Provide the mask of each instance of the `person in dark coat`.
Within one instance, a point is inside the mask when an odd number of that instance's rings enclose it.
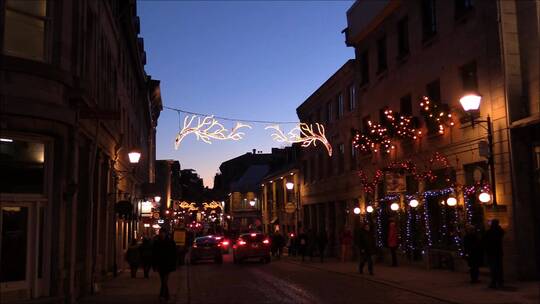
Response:
[[[302,231],[298,236],[298,247],[299,253],[302,257],[302,261],[305,261],[305,257],[307,253],[308,239],[308,237],[306,233]]]
[[[360,229],[355,237],[357,246],[358,246],[358,251],[360,255],[359,262],[359,273],[363,274],[363,270],[366,263],[368,264],[368,270],[370,275],[373,275],[373,264],[372,255],[375,254],[376,248],[375,240],[372,231],[371,233],[370,225],[367,223],[363,225],[363,229]]]
[[[141,261],[138,244],[136,239],[133,239],[130,244],[126,252],[125,258],[129,265],[131,270],[131,277],[135,279],[138,268],[138,267]]]
[[[141,260],[144,272],[144,278],[149,278],[149,273],[152,266],[153,260],[153,249],[151,241],[147,238],[144,238],[139,248]]]
[[[397,225],[394,219],[391,219],[388,228],[388,236],[387,243],[391,253],[391,261],[392,259],[391,266],[393,267],[397,267],[397,250],[399,246],[399,242],[398,229]]]
[[[169,297],[168,280],[170,273],[176,270],[176,247],[175,243],[165,231],[161,229],[157,238],[154,242],[153,247],[153,263],[154,271],[158,272],[160,277],[161,284],[160,293],[160,301],[168,301]]]
[[[324,257],[326,248],[328,243],[328,239],[327,235],[326,230],[322,229],[317,237],[317,244],[320,257],[320,262],[323,263],[324,261]]]
[[[479,278],[479,268],[482,260],[483,250],[482,243],[480,238],[474,226],[468,225],[466,229],[466,233],[463,240],[464,252],[465,257],[468,263],[470,270],[470,275],[471,283],[477,283]]]
[[[504,234],[504,230],[500,227],[498,219],[492,219],[490,227],[487,231],[484,236],[484,245],[486,256],[487,261],[490,271],[491,282],[489,286],[491,288],[499,288],[503,287],[503,247],[502,243]]]

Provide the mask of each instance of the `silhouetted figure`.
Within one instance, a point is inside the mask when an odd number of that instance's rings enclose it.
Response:
[[[174,241],[167,234],[164,230],[160,230],[159,234],[153,245],[153,257],[154,271],[158,272],[160,276],[161,285],[160,292],[160,301],[168,301],[169,297],[168,280],[170,272],[175,271],[176,267],[176,246]]]
[[[272,255],[278,258],[278,260],[281,256],[283,247],[285,244],[285,240],[282,234],[278,231],[277,231],[273,234],[272,239],[272,246],[271,244]]]
[[[502,242],[504,234],[504,230],[500,227],[498,219],[492,219],[490,228],[487,231],[484,236],[484,245],[486,256],[487,261],[490,271],[491,282],[489,286],[491,288],[499,288],[503,287],[503,249]]]
[[[327,235],[326,230],[322,229],[317,237],[317,244],[320,257],[320,262],[323,263],[324,261],[324,257],[326,249],[328,243],[328,239]]]
[[[479,268],[482,260],[483,250],[482,243],[480,238],[474,226],[468,225],[466,229],[466,234],[463,239],[464,253],[466,259],[468,263],[471,283],[477,283],[479,280]]]
[[[370,275],[373,275],[373,264],[372,255],[375,254],[376,248],[375,240],[372,232],[368,223],[364,224],[362,229],[359,230],[355,236],[355,243],[357,244],[359,253],[360,254],[358,271],[362,274],[364,267],[367,262],[368,265],[368,270]]]
[[[341,234],[340,238],[341,250],[341,261],[344,263],[349,254],[349,251],[351,247],[352,243],[352,239],[353,237],[351,232],[347,227]]]
[[[137,271],[141,260],[140,257],[139,248],[136,239],[133,239],[130,244],[126,252],[125,258],[129,265],[131,270],[131,277],[135,279]]]
[[[305,232],[301,232],[298,237],[298,247],[299,253],[302,257],[302,261],[305,261],[305,256],[307,255],[308,245],[308,236]]]
[[[388,239],[387,241],[389,249],[390,249],[392,262],[391,266],[393,267],[397,267],[398,263],[397,262],[397,250],[399,245],[399,241],[397,225],[393,219],[391,219],[389,224],[388,231]]]
[[[149,278],[149,273],[152,266],[153,247],[151,242],[148,238],[144,238],[142,243],[139,247],[140,255],[144,273],[144,278]]]

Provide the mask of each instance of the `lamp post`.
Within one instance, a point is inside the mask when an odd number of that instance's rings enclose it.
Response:
[[[495,207],[497,206],[496,194],[495,171],[494,159],[493,150],[493,131],[491,118],[488,114],[485,120],[475,120],[474,114],[479,112],[479,109],[482,98],[482,96],[474,93],[465,95],[460,98],[460,102],[464,110],[470,114],[472,126],[474,129],[475,123],[486,123],[487,127],[484,127],[487,132],[488,146],[489,154],[487,159],[490,172],[490,183],[492,194],[492,206]]]

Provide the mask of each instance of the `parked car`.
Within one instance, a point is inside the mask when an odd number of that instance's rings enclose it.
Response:
[[[219,242],[218,247],[220,247],[222,252],[223,253],[228,255],[231,243],[231,242],[229,239],[224,236],[218,235],[220,236],[215,236],[215,239]]]
[[[270,254],[270,239],[262,233],[248,233],[240,235],[233,247],[233,259],[234,263],[240,263],[245,260],[250,259],[259,259],[265,263],[269,263],[271,259]]]
[[[212,236],[203,236],[195,239],[191,248],[190,253],[190,263],[193,264],[201,260],[212,260],[219,264],[223,263],[223,259],[222,254],[220,242],[219,240]]]

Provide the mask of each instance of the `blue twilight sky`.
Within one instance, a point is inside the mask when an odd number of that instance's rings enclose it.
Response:
[[[147,73],[160,80],[164,105],[201,113],[245,119],[281,121],[297,121],[296,108],[330,76],[350,58],[354,57],[354,50],[345,46],[342,30],[346,27],[346,10],[352,5],[352,1],[156,1],[138,1],[138,13],[141,19],[141,35],[144,39],[147,56]],[[179,121],[176,112],[164,110],[160,116],[157,134],[157,159],[179,159],[182,168],[194,168],[203,178],[206,186],[213,186],[213,177],[222,162],[255,149],[267,152],[281,144],[272,141],[269,131],[264,130],[265,125],[253,125],[253,130],[248,130],[244,140],[236,142],[215,142],[210,145],[196,141],[194,134],[186,138],[178,150],[174,150],[174,138],[178,131]]]

